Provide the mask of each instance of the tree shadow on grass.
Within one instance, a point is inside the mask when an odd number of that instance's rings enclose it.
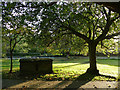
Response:
[[[79,76],[79,77],[66,87],[62,90],[66,90],[71,89],[75,90],[79,88],[83,85],[84,85],[89,82],[93,80],[92,79],[96,76],[104,76],[102,77],[117,79],[115,77],[111,76],[104,75],[100,74],[98,75],[94,75],[87,73],[85,73]],[[95,87],[94,86],[94,88],[95,88]]]
[[[17,71],[15,72],[14,72],[10,74],[8,73],[6,74],[7,76],[4,75],[4,78],[7,77],[5,78],[7,79],[3,79],[2,85],[3,83],[3,89],[7,88],[11,86],[17,85],[18,84],[23,83],[30,80],[34,80],[33,79],[38,77],[39,75],[40,74],[36,75],[38,74],[31,75],[27,74],[26,76],[22,75],[24,76],[20,75],[20,73],[21,72]],[[73,81],[72,82],[72,83],[68,85],[68,86],[64,88],[64,90],[73,89],[74,89],[74,90],[79,88],[83,85],[84,85],[89,82],[96,76],[102,76],[103,77],[117,79],[115,77],[111,76],[104,75],[100,74],[98,75],[94,75],[87,73],[85,73],[81,75]],[[67,83],[66,80],[64,81],[60,83],[58,83],[60,84],[56,86],[56,89],[59,85],[60,86]]]
[[[2,89],[8,88],[8,87],[16,85],[27,81],[23,79],[20,79],[19,75],[19,71],[16,71],[11,73],[6,72],[2,72]]]
[[[27,81],[33,80],[33,79],[38,77],[39,75],[35,73],[36,74],[25,73],[27,74],[21,74],[20,71],[16,71],[11,73],[5,72],[3,72],[2,75],[2,89],[5,89],[18,84],[23,83]],[[41,75],[42,75],[42,74],[41,73]]]
[[[82,63],[79,63],[71,65],[64,66],[58,67],[54,67],[57,68],[63,68],[67,67],[76,66],[82,64],[88,64],[89,62],[90,61],[86,61]]]
[[[88,73],[85,73],[81,75],[69,85],[65,88],[62,90],[68,90],[69,88],[74,89],[74,90],[79,88],[83,85],[87,83],[93,79],[96,75],[92,75]]]
[[[6,89],[7,88],[21,83],[26,82],[25,80],[21,80],[9,79],[2,79],[2,89]]]
[[[107,78],[111,78],[116,80],[117,78],[116,77],[107,75],[100,74],[97,76],[101,76]]]

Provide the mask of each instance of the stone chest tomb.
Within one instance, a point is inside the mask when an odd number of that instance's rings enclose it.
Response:
[[[30,58],[26,58],[24,59],[20,59],[19,63],[20,61],[20,73],[24,74],[28,73],[33,74],[37,74],[35,73],[39,74],[52,73],[53,72],[52,69],[52,61],[54,60],[47,58],[38,58],[34,59]]]

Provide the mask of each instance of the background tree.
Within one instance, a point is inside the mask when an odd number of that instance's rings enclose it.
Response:
[[[82,54],[85,55],[85,53],[81,53],[81,52],[83,49],[84,46],[85,48],[84,41],[83,40],[71,34],[67,34],[63,35],[55,40],[54,39],[52,44],[50,41],[51,45],[49,47],[53,48],[54,49],[50,52],[53,52],[55,50],[57,51],[53,53],[59,53],[59,54],[64,56],[71,55],[76,55],[74,54],[78,55]]]
[[[2,4],[2,18],[3,16],[2,21],[2,33],[3,41],[7,40],[6,41],[10,44],[8,44],[9,46],[10,58],[11,60],[10,73],[12,72],[13,62],[12,64],[13,58],[13,52],[15,48],[16,44],[18,44],[21,40],[22,39],[23,39],[25,34],[29,31],[27,28],[27,27],[24,22],[24,16],[22,16],[22,12],[21,10],[18,12],[16,12],[14,11],[18,9],[14,7],[16,6],[20,3],[14,3],[16,2],[12,3],[8,2],[7,3],[5,2],[3,3]],[[4,45],[4,42],[3,43]]]

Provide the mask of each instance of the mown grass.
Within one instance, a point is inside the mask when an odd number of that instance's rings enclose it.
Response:
[[[33,76],[35,77],[24,77],[24,79],[27,78],[26,79],[30,78],[31,79],[48,80],[94,80],[92,81],[97,80],[110,80],[114,81],[117,80],[117,79],[110,77],[103,76],[105,75],[112,76],[118,78],[118,69],[119,65],[118,64],[118,60],[112,59],[102,60],[104,59],[100,60],[97,60],[97,65],[101,75],[102,73],[103,75],[96,76],[88,75],[89,74],[85,75],[84,74],[86,71],[88,67],[89,69],[89,61],[88,59],[78,58],[72,58],[68,59],[64,58],[55,58],[53,61],[53,72],[52,74],[38,75]],[[5,59],[3,60],[2,61],[2,66],[1,66],[3,70],[2,73],[3,71],[2,75],[3,73],[3,78],[12,78],[12,79],[14,78],[21,79],[17,76],[19,72],[11,74],[7,74],[10,66],[10,60]],[[13,60],[14,62],[13,61],[14,68],[13,66],[15,72],[15,70],[19,71],[19,60]]]
[[[0,66],[2,69],[2,71],[8,71],[10,68],[10,59],[4,59],[0,60],[1,63],[2,61],[2,65],[0,65]],[[19,64],[19,59],[15,59],[14,61],[13,59],[13,70],[18,70],[19,68],[20,62]]]

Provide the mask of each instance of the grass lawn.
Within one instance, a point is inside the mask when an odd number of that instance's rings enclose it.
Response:
[[[98,76],[84,75],[85,71],[86,73],[87,68],[89,68],[89,61],[88,59],[78,58],[72,58],[68,59],[64,58],[55,58],[53,61],[53,72],[55,73],[43,75],[40,75],[36,77],[32,77],[32,79],[49,80],[77,80],[75,79],[80,80],[94,80],[92,81],[97,80],[113,80],[113,81],[117,80],[117,79],[110,77],[103,76],[106,75],[112,76],[118,78],[118,69],[119,65],[118,64],[118,60],[108,59],[105,60],[101,59],[97,60],[97,64],[98,70],[101,72],[99,73],[104,75],[102,76]],[[15,79],[13,78],[17,78],[19,77],[14,74],[14,73],[11,75],[7,74],[10,67],[10,60],[6,59],[3,59],[2,62],[2,66],[1,65],[0,67],[2,67],[2,73],[3,78],[10,78]],[[13,71],[19,71],[19,60],[13,60]],[[26,78],[28,78],[27,76]]]

